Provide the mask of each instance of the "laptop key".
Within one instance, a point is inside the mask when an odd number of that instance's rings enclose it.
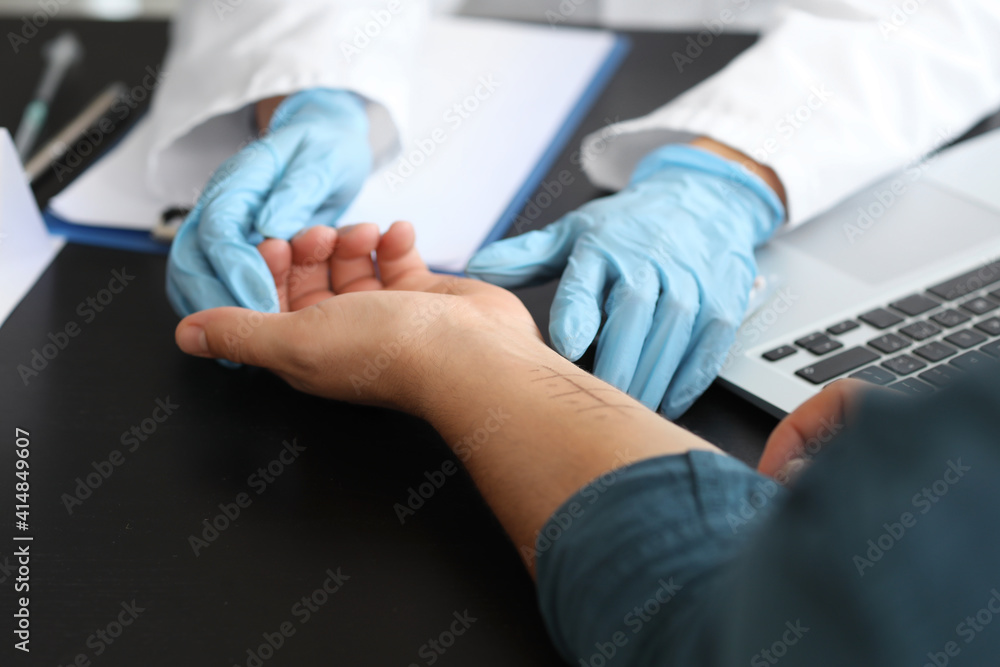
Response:
[[[795,373],[800,377],[814,384],[822,384],[834,378],[877,360],[880,356],[869,349],[862,347],[855,347],[800,369]]]
[[[948,345],[938,342],[933,342],[915,349],[914,348],[913,353],[931,362],[936,362],[944,359],[957,353],[956,349]]]
[[[987,340],[985,335],[977,331],[969,329],[955,332],[950,335],[945,337],[944,340],[958,347],[965,349],[971,348]]]
[[[779,360],[797,353],[797,351],[794,347],[787,345],[783,345],[763,354],[762,357],[767,360],[773,362]]]
[[[931,316],[931,320],[947,328],[953,327],[969,321],[970,317],[953,309],[948,309]]]
[[[929,292],[945,300],[954,300],[976,291],[981,288],[1000,281],[1000,262],[994,262],[941,283],[928,289]]]
[[[828,339],[828,340],[815,344],[807,349],[811,352],[819,357],[834,350],[842,348],[844,344],[839,341]]]
[[[918,370],[925,368],[927,364],[909,355],[902,355],[883,362],[882,366],[892,371],[898,375],[908,375]]]
[[[998,305],[990,300],[983,297],[976,297],[961,304],[961,308],[976,315],[982,315],[999,307]]]
[[[922,294],[914,294],[903,299],[890,303],[891,307],[904,313],[909,316],[917,316],[940,305],[940,303]]]
[[[1000,341],[995,341],[990,343],[979,348],[980,351],[990,355],[997,358],[1000,358]]]
[[[902,318],[882,308],[878,308],[858,316],[859,319],[876,328],[880,329],[884,329],[904,321]]]
[[[828,328],[827,332],[834,335],[841,335],[857,328],[861,325],[852,320],[846,320]]]
[[[979,351],[973,350],[952,359],[950,364],[962,370],[969,371],[982,367],[987,364],[996,364],[996,360],[986,355]]]
[[[908,378],[889,386],[889,388],[898,390],[911,395],[917,395],[930,393],[934,391],[933,386],[916,378]]]
[[[909,346],[912,343],[897,335],[892,333],[888,333],[868,341],[868,344],[881,352],[888,354],[892,353]]]
[[[836,349],[843,347],[843,344],[828,337],[826,334],[818,332],[795,341],[795,344],[808,350],[814,354],[820,356]]]
[[[852,374],[848,377],[859,379],[877,385],[886,385],[896,380],[896,376],[892,373],[878,366],[871,366]]]
[[[980,330],[992,336],[996,336],[1000,335],[1000,317],[991,317],[976,324],[975,327]]]
[[[990,296],[999,301],[1000,301],[1000,289],[989,292]]]
[[[900,329],[899,331],[914,340],[919,341],[929,338],[941,332],[939,327],[929,322],[923,321],[918,321]]]
[[[945,387],[957,380],[960,376],[957,369],[948,365],[940,365],[919,374],[918,377],[931,384],[938,387]]]

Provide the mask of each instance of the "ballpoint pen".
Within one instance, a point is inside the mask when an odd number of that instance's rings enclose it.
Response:
[[[127,87],[122,82],[115,82],[106,87],[84,110],[59,132],[25,164],[25,171],[32,182],[45,173],[61,158],[94,127],[106,116],[118,100],[127,94]]]

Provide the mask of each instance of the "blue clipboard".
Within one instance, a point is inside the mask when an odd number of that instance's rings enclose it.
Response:
[[[631,48],[630,40],[625,35],[616,35],[614,45],[603,64],[599,69],[541,158],[483,242],[482,247],[503,237],[513,223],[518,213],[527,203],[607,85],[618,70]],[[130,230],[75,224],[55,215],[47,209],[42,215],[50,232],[64,237],[74,243],[165,255],[169,252],[169,244],[154,240],[147,230]]]

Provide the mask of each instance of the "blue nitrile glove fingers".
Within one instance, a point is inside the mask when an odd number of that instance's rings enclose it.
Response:
[[[521,287],[544,283],[559,276],[563,271],[580,233],[594,224],[579,213],[572,213],[540,230],[532,231],[493,243],[478,251],[470,261],[466,269],[467,275],[507,288]]]
[[[337,219],[354,200],[371,170],[372,158],[369,143],[369,123],[364,102],[354,94],[348,92],[318,89],[303,92],[288,98],[276,109],[269,127],[269,137],[281,164],[287,166],[280,175],[258,216],[257,229],[266,237],[288,239],[309,224],[316,224],[314,214],[322,208],[325,215]]]
[[[170,258],[167,267],[167,275],[166,286],[168,299],[175,311],[182,316],[210,307],[239,305],[224,284],[215,277],[215,272],[201,248],[198,238],[198,229],[196,225],[184,223],[180,228],[172,244]],[[199,216],[201,212],[197,209],[190,214],[188,219]]]
[[[587,349],[599,327],[601,302],[609,317],[598,342],[595,374],[673,418],[685,410],[716,376],[742,319],[755,273],[754,248],[769,238],[784,218],[784,209],[774,192],[762,181],[738,165],[706,151],[688,146],[669,146],[650,153],[638,166],[626,190],[590,203],[554,224],[561,226],[552,236],[573,247],[556,251],[535,240],[518,242],[519,236],[484,249],[474,258],[470,273],[508,287],[552,276],[562,260],[567,267],[551,309],[550,337],[557,350],[574,360]]]
[[[278,310],[277,294],[270,272],[255,247],[264,237],[289,238],[305,227],[316,224],[333,224],[355,197],[371,169],[372,159],[368,139],[368,121],[363,101],[352,93],[320,89],[305,91],[289,97],[276,110],[267,136],[250,144],[218,168],[191,214],[185,220],[171,249],[168,265],[167,290],[171,304],[182,317],[207,308],[232,305],[273,312]]]
[[[597,335],[602,320],[602,307],[608,276],[607,258],[600,250],[585,243],[575,245],[572,255],[566,261],[566,267],[557,289],[558,297],[554,299],[549,318],[560,323],[559,327],[550,327],[550,339],[554,348],[566,358],[575,361],[581,357]]]
[[[671,264],[661,267],[662,277],[661,291],[653,318],[653,324],[645,341],[628,392],[645,405],[655,409],[666,393],[671,379],[681,363],[687,349],[698,312],[699,303],[697,283],[690,274]]]

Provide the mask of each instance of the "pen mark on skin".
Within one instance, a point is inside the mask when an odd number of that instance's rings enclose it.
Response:
[[[556,398],[580,394],[585,395],[598,403],[598,405],[577,409],[578,413],[597,409],[608,408],[623,413],[628,409],[635,409],[639,406],[609,403],[595,392],[602,391],[608,391],[617,392],[617,390],[609,387],[602,387],[588,388],[576,382],[573,375],[560,373],[549,367],[543,365],[543,369],[549,371],[552,375],[533,379],[532,382],[555,380],[562,380],[570,384],[575,390],[551,396],[549,398]],[[541,369],[534,369],[530,372],[540,372]],[[573,405],[579,401],[570,401]],[[551,383],[549,387],[555,387]]]

